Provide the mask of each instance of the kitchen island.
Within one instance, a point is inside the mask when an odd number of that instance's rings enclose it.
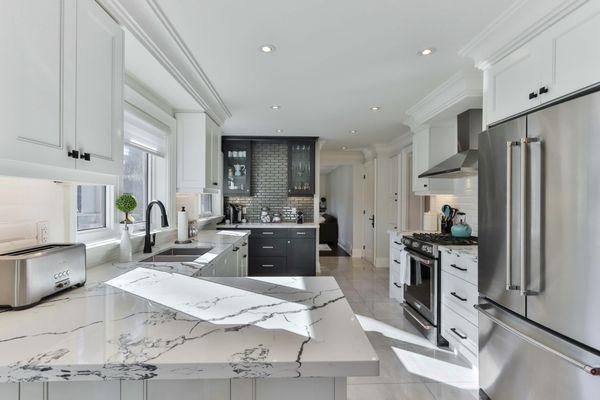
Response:
[[[329,277],[195,278],[199,271],[174,263],[166,265],[116,263],[90,269],[86,286],[59,294],[30,309],[0,313],[0,398],[9,400],[134,399],[244,399],[271,400],[282,398],[345,399],[346,376],[378,375],[379,361],[336,281]]]

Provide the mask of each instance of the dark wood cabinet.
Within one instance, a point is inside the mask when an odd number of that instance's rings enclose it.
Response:
[[[316,261],[317,237],[315,228],[260,228],[250,229],[251,233],[249,239],[249,276],[316,276]],[[226,228],[218,227],[217,229],[224,229],[231,230],[230,226]]]
[[[315,266],[316,262],[316,242],[314,238],[303,238],[301,239],[293,238],[287,240],[287,249],[286,253],[287,257],[287,263],[286,268],[289,275],[298,276],[315,276],[316,274]]]
[[[252,158],[252,143],[248,140],[228,140],[224,139],[222,143],[223,159],[223,194],[226,196],[251,196],[251,180]]]
[[[288,196],[311,196],[315,194],[315,148],[316,142],[311,140],[290,140],[288,143]]]

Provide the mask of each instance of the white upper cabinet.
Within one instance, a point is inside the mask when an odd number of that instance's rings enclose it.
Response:
[[[77,56],[76,137],[77,147],[85,158],[80,158],[77,164],[78,168],[110,174],[118,175],[122,174],[123,100],[123,32],[119,25],[93,0],[77,0]],[[90,157],[87,161],[87,153]]]
[[[219,127],[204,113],[176,113],[177,125],[177,191],[182,192],[217,192],[220,187],[220,178],[219,159],[221,134]]]
[[[419,175],[448,158],[456,153],[457,146],[456,141],[456,134],[452,132],[452,127],[445,126],[441,127],[432,127],[426,126],[417,130],[413,135],[412,180],[412,190],[417,195],[446,194],[453,194],[454,188],[452,179],[436,178],[419,178]]]
[[[486,90],[485,94],[486,104],[486,122],[490,124],[523,112],[540,105],[596,84],[600,82],[600,17],[600,1],[589,1],[547,29],[530,42],[494,64],[485,71]]]
[[[3,56],[0,65],[0,104],[3,126],[1,136],[0,157],[11,159],[41,163],[47,165],[74,168],[75,160],[67,156],[67,152],[75,145],[75,134],[72,124],[73,108],[70,102],[75,97],[69,92],[73,89],[74,67],[74,41],[65,39],[75,21],[74,8],[65,6],[72,2],[57,0],[42,0],[16,1],[3,1],[0,19],[4,33],[0,38]]]
[[[106,174],[119,174],[121,170],[122,137],[123,33],[118,24],[93,0],[33,0],[23,1],[12,0],[3,2],[0,18],[4,31],[10,33],[1,37],[3,59],[0,65],[0,92],[3,126],[0,158],[35,163],[45,166],[83,169]],[[54,170],[39,168],[50,179],[60,179],[61,175]]]

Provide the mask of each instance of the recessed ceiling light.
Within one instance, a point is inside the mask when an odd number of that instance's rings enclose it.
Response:
[[[381,107],[379,106],[374,106],[370,107],[370,110],[373,111],[380,111],[381,109]]]
[[[346,150],[349,148],[346,146],[342,146],[341,148],[342,150]]]
[[[274,110],[278,110],[281,109],[281,106],[277,105],[273,105],[269,107]]]
[[[273,45],[266,44],[259,47],[260,51],[264,53],[271,53],[275,51],[276,49],[277,48]]]
[[[352,134],[356,134],[359,132],[356,130],[351,130],[350,133]]]
[[[283,133],[283,129],[277,129],[276,132],[279,133]]]
[[[420,51],[420,55],[427,56],[433,54],[435,52],[435,48],[426,48]]]

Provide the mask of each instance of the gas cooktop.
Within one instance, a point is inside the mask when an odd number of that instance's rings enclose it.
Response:
[[[415,233],[411,236],[416,240],[432,243],[442,245],[477,245],[477,237],[472,236],[467,238],[455,237],[446,234],[434,233]]]

